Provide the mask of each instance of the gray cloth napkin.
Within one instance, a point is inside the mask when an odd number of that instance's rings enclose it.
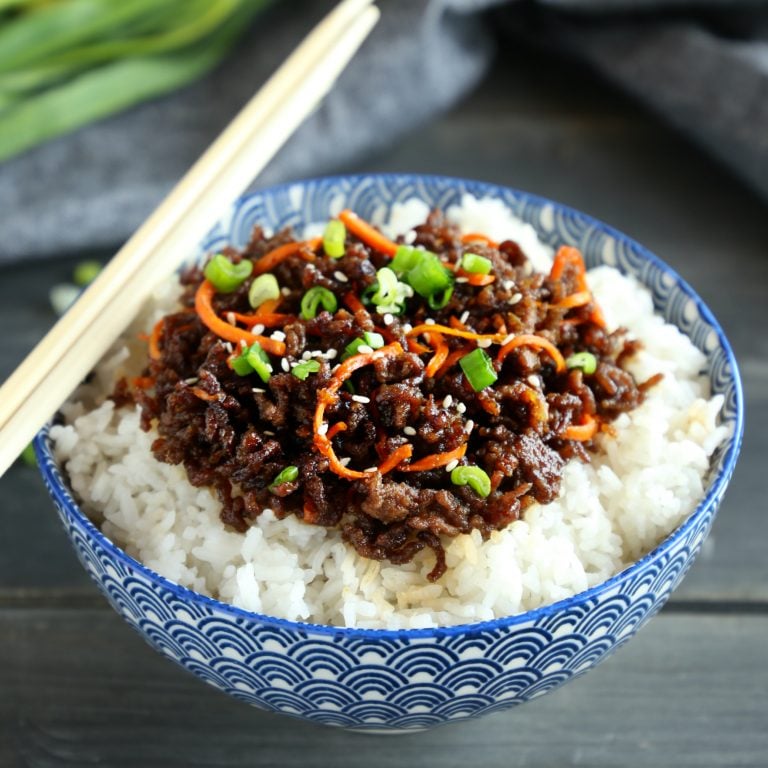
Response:
[[[730,0],[699,2],[696,9],[674,0],[382,0],[382,21],[326,100],[257,179],[257,186],[323,173],[386,145],[455,102],[479,81],[489,65],[500,26],[532,40],[548,39],[568,49],[639,97],[728,163],[768,197],[768,5]],[[148,103],[59,139],[0,165],[0,262],[46,255],[114,248],[128,236],[332,3],[328,0],[282,0],[257,19],[253,31],[225,63],[201,81],[167,97]],[[741,13],[726,17],[722,8],[739,5]]]

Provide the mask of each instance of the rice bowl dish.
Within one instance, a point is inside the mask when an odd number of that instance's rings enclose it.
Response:
[[[663,374],[633,411],[617,416],[609,431],[598,435],[588,463],[573,457],[563,469],[560,495],[549,504],[530,504],[520,518],[485,538],[476,530],[445,542],[446,571],[437,582],[429,579],[435,559],[427,548],[404,565],[362,558],[336,531],[264,510],[243,533],[226,529],[220,521],[221,503],[209,489],[191,486],[182,467],[157,461],[151,454],[156,434],[142,431],[138,408],[118,408],[108,397],[120,376],[139,375],[146,346],[136,340],[137,327],[106,357],[93,378],[63,410],[65,423],[50,428],[57,461],[65,466],[73,491],[104,534],[136,559],[171,581],[248,611],[292,621],[366,629],[423,629],[490,621],[547,606],[600,585],[651,551],[693,512],[706,491],[712,455],[730,432],[718,422],[724,395],[711,395],[709,378],[703,374],[707,358],[680,330],[654,313],[651,293],[635,279],[605,265],[589,271],[587,280],[610,328],[625,326],[643,346],[625,365],[639,382]],[[466,196],[446,210],[447,218],[465,233],[481,232],[497,241],[516,241],[537,270],[549,271],[555,249],[539,240],[532,226],[515,217],[500,201]],[[408,232],[425,219],[430,207],[417,199],[394,204],[388,221],[379,223],[391,235]],[[178,288],[165,285],[137,324],[146,331],[177,301]]]

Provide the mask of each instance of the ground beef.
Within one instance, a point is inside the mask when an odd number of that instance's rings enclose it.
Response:
[[[596,318],[594,302],[570,308],[560,302],[579,291],[578,274],[569,265],[557,279],[535,272],[517,243],[473,243],[471,250],[491,260],[494,282],[480,287],[458,280],[448,303],[436,311],[417,295],[408,300],[404,314],[385,318],[360,303],[389,259],[348,234],[344,257],[332,260],[319,252],[311,265],[299,254],[288,257],[272,270],[283,290],[277,311],[285,318],[279,329],[287,349],[283,358],[271,357],[273,372],[266,384],[256,375],[237,375],[229,364],[238,351],[205,327],[194,307],[195,294],[204,277],[197,267],[183,274],[182,308],[164,318],[154,330],[154,356],[132,386],[123,380],[114,394],[120,404],[134,399],[142,408],[142,427],[158,429],[153,451],[158,460],[184,466],[191,484],[214,487],[223,505],[222,522],[241,532],[267,507],[281,517],[296,515],[307,523],[340,528],[346,541],[365,557],[404,564],[427,547],[437,556],[430,578],[438,579],[445,570],[443,538],[479,530],[484,537],[518,519],[532,502],[548,503],[558,495],[564,462],[572,457],[588,460],[594,441],[569,438],[569,429],[592,419],[609,431],[609,421],[640,404],[644,390],[622,366],[638,346],[620,330],[608,334]],[[555,344],[565,357],[584,350],[595,356],[598,368],[590,375],[577,368],[559,372],[548,354],[527,346],[518,347],[496,366],[498,381],[476,393],[456,361],[468,348],[466,339],[445,336],[453,363],[432,377],[426,373],[433,349],[413,345],[407,331],[428,319],[481,334],[536,334]],[[404,351],[357,370],[326,409],[326,423],[346,426],[331,438],[334,452],[356,470],[372,469],[363,480],[338,477],[313,442],[318,392],[328,387],[347,345],[367,332],[381,333],[388,343],[399,342]],[[491,480],[491,493],[484,499],[470,487],[454,485],[445,467],[407,473],[401,465],[384,475],[374,469],[405,443],[413,446],[413,460],[467,446],[461,464],[479,465]],[[415,232],[415,242],[455,265],[465,251],[459,232],[435,211]],[[229,258],[257,260],[294,238],[287,230],[269,238],[258,227],[244,250],[225,249]],[[307,320],[299,318],[301,297],[314,285],[329,289],[337,299],[338,309]],[[222,319],[232,313],[253,314],[246,298],[250,280],[232,293],[216,293],[213,308]],[[316,360],[320,368],[302,380],[291,373],[293,366],[307,359]],[[297,467],[297,477],[275,486],[275,478],[288,466]]]

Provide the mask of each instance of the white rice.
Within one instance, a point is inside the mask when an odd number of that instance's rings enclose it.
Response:
[[[420,628],[487,620],[532,609],[566,597],[604,581],[653,548],[688,516],[702,495],[711,454],[727,433],[716,421],[723,397],[710,397],[707,379],[700,375],[705,358],[682,333],[653,314],[650,295],[638,282],[605,266],[589,272],[589,281],[610,326],[625,325],[645,346],[628,367],[640,381],[658,372],[666,374],[638,409],[614,422],[617,435],[599,437],[603,450],[588,465],[574,460],[565,467],[560,498],[547,506],[530,506],[523,519],[483,541],[478,531],[446,541],[447,572],[436,585],[425,579],[435,560],[431,552],[423,552],[410,564],[399,566],[363,559],[344,543],[337,531],[303,523],[293,517],[280,521],[267,509],[244,535],[226,530],[219,520],[220,505],[211,492],[189,485],[183,468],[156,462],[149,449],[156,434],[141,431],[137,409],[116,410],[105,398],[117,376],[136,370],[144,346],[134,343],[135,328],[99,366],[96,376],[64,410],[67,425],[52,428],[56,456],[66,467],[73,489],[87,511],[109,538],[147,566],[181,585],[252,611],[293,620],[365,628]],[[482,231],[495,239],[516,239],[539,269],[548,270],[553,253],[538,241],[532,227],[515,219],[500,202],[466,197],[462,206],[447,212],[466,231]],[[397,206],[388,227],[402,233],[424,219],[428,208],[417,200]],[[168,308],[170,286],[141,320],[146,328]]]

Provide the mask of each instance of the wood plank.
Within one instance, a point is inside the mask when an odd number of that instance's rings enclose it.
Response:
[[[594,671],[554,693],[509,712],[408,737],[368,737],[306,724],[254,710],[204,685],[153,652],[110,609],[96,610],[2,611],[0,623],[0,764],[34,766],[252,766],[359,768],[362,758],[369,768],[394,765],[457,766],[480,764],[486,767],[565,765],[652,767],[669,763],[696,768],[763,765],[768,751],[768,668],[764,662],[764,638],[768,632],[768,615],[747,616],[661,613],[626,647]]]

